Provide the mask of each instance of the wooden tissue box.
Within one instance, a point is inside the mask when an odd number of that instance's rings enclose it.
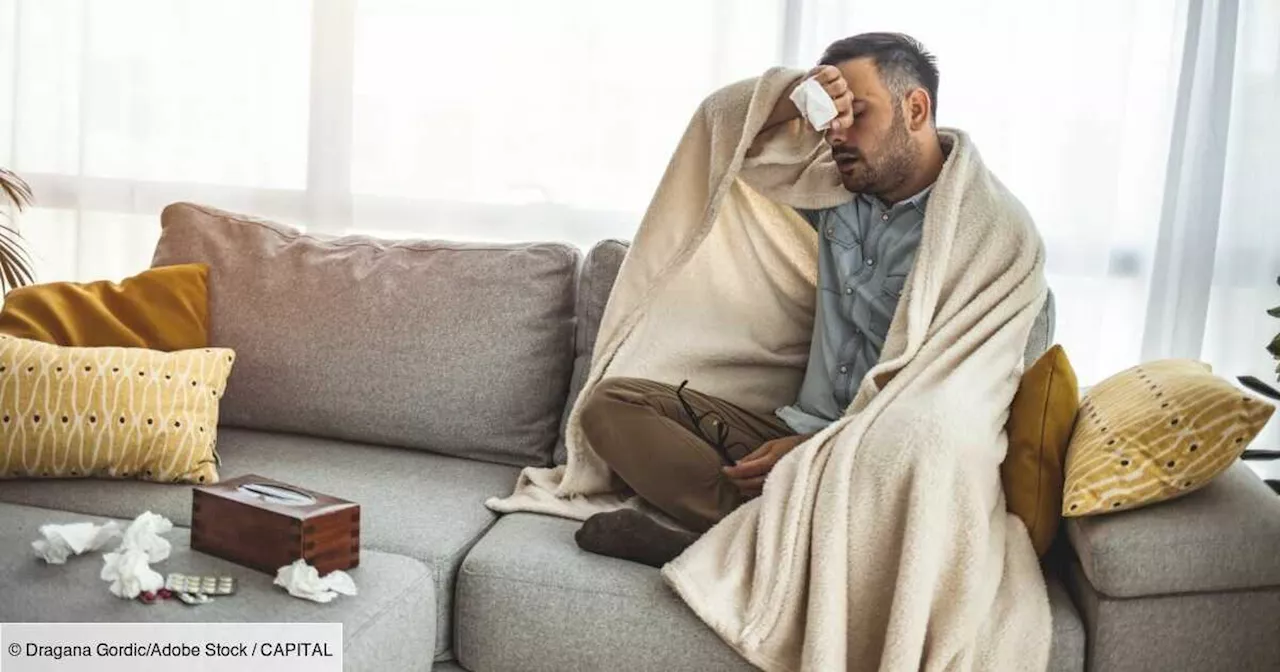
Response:
[[[359,561],[360,508],[358,504],[255,475],[247,475],[216,484],[195,487],[193,493],[190,548],[274,575],[279,568],[302,558],[317,569],[322,576],[331,571],[356,567]]]

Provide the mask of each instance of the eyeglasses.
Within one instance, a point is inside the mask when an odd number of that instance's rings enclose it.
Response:
[[[729,428],[722,418],[712,410],[699,414],[685,398],[683,392],[689,381],[685,380],[677,388],[675,392],[677,398],[689,419],[692,431],[715,450],[727,466],[734,466],[737,462],[729,456],[729,448],[736,447],[742,448],[744,453],[751,451],[748,447],[740,442],[726,445],[729,433]],[[712,417],[711,424],[715,432],[715,437],[710,436],[702,427],[703,422],[707,417]]]

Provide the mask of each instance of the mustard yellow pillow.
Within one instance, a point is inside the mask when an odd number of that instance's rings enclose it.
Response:
[[[215,447],[219,404],[235,355],[229,349],[204,349],[165,353],[146,349],[64,347],[0,335],[0,478],[39,477],[87,477],[132,478],[160,482],[209,483],[217,482]]]
[[[1054,345],[1024,372],[1007,421],[1008,451],[1000,470],[1008,510],[1023,520],[1037,553],[1042,556],[1049,550],[1060,526],[1065,460],[1079,404],[1077,377],[1062,346]]]
[[[1240,455],[1269,419],[1275,408],[1214,375],[1207,364],[1188,360],[1163,360],[1135,367],[1109,378],[1090,390],[1082,404],[1068,452],[1063,514],[1070,517],[1131,509],[1185,495],[1202,487],[1229,467]]]
[[[0,314],[0,334],[66,346],[95,347],[131,347],[167,351],[200,348],[208,346],[207,266],[203,264],[184,264],[151,269],[116,284],[108,281],[85,283],[51,283],[14,289],[6,295]]]

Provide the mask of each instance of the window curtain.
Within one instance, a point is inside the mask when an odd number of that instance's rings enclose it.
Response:
[[[1264,311],[1280,302],[1280,210],[1262,202],[1276,187],[1269,160],[1280,153],[1280,4],[1269,0],[897,0],[652,0],[642,3],[593,0],[0,0],[0,163],[28,177],[41,204],[19,220],[36,251],[41,279],[121,278],[145,267],[158,232],[157,212],[170,201],[191,200],[274,218],[320,232],[494,240],[560,239],[586,247],[602,238],[630,238],[692,110],[709,91],[778,63],[808,68],[831,40],[872,29],[912,33],[937,55],[941,69],[938,123],[968,130],[988,163],[1032,212],[1047,244],[1049,279],[1058,299],[1057,340],[1065,345],[1086,384],[1144,360],[1172,356],[1204,359],[1222,374],[1276,378],[1264,347],[1278,326]]]
[[[902,31],[919,38],[939,59],[938,122],[969,131],[986,162],[1030,210],[1047,245],[1047,276],[1057,298],[1056,338],[1067,350],[1085,385],[1144,361],[1172,356],[1207,361],[1224,377],[1250,374],[1274,382],[1276,366],[1264,349],[1280,327],[1264,310],[1280,303],[1280,210],[1263,203],[1277,183],[1271,161],[1280,153],[1280,4],[1271,0],[1088,0],[1080,2],[985,0],[946,3],[939,0],[791,0],[787,14],[785,59],[796,66],[812,63],[827,44],[846,35],[875,30]],[[1280,446],[1280,422],[1273,420],[1256,445]]]
[[[318,232],[497,240],[559,239],[587,247],[602,238],[630,238],[695,105],[711,90],[779,63],[782,0],[647,0],[643,3],[585,0],[0,0],[0,161],[32,182],[41,207],[23,216],[22,227],[37,251],[41,279],[127,276],[145,265],[157,237],[156,216],[167,202],[191,200],[277,219]]]

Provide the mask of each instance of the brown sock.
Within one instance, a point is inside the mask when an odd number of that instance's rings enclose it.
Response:
[[[589,552],[638,562],[659,568],[679,555],[698,538],[697,534],[668,527],[641,512],[631,509],[622,509],[615,511],[597,514],[589,517],[575,535],[579,547]]]

